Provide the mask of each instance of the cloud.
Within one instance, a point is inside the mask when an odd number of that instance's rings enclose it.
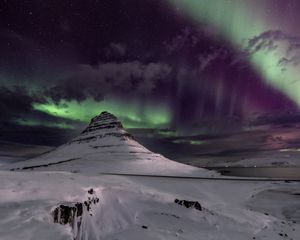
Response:
[[[102,100],[105,95],[118,93],[123,94],[137,95],[140,94],[150,94],[158,86],[160,81],[165,81],[167,80],[172,69],[170,66],[164,63],[150,63],[146,64],[136,61],[118,63],[116,62],[102,63],[95,67],[88,65],[79,65],[74,74],[70,77],[61,81],[56,85],[49,89],[45,90],[45,94],[50,97],[56,102],[62,99],[82,101],[89,97],[91,97],[98,101]]]
[[[282,32],[278,30],[274,31],[275,30],[270,30],[265,32],[264,32],[257,36],[256,36],[249,40],[247,49],[249,53],[253,54],[257,52],[262,50],[266,50],[270,51],[274,50],[279,46],[275,43],[285,38],[285,36]]]
[[[270,124],[278,125],[293,124],[299,124],[300,120],[300,113],[297,111],[287,111],[285,112],[278,112],[275,114],[262,114],[260,115],[256,118],[252,120],[251,119],[250,125],[256,126]]]
[[[44,97],[40,92],[29,91],[26,87],[18,85],[20,86],[14,86],[11,88],[4,87],[0,87],[0,126],[8,124],[23,126],[36,126],[54,128],[82,127],[82,123],[77,121],[72,120],[50,115],[39,111],[34,110],[32,106],[35,103],[46,103],[47,101]]]
[[[0,132],[1,130],[0,140],[16,142],[28,144],[32,144],[52,146],[58,146],[65,143],[80,133],[80,131],[76,129],[68,129],[53,127],[49,127],[42,125],[33,126],[23,125],[17,124],[13,122],[8,123],[4,123],[0,121]]]
[[[4,87],[0,87],[0,110],[1,108],[0,120],[9,120],[12,118],[22,116],[27,113],[32,111],[32,103],[36,102],[37,103],[42,103],[45,101],[43,97],[39,95],[34,93],[30,93],[24,86],[15,86],[11,88]]]
[[[213,50],[211,51],[213,52],[204,55],[200,55],[199,58],[199,64],[200,64],[199,68],[200,72],[204,71],[213,61],[217,59],[221,59],[224,60],[228,55],[228,53],[226,49],[222,48],[218,48]]]
[[[230,63],[230,61],[226,61],[236,55],[236,52],[228,45],[223,41],[221,37],[216,37],[216,35],[213,31],[209,31],[208,26],[203,26],[203,28],[198,28],[190,26],[184,28],[176,35],[168,41],[164,43],[166,50],[168,54],[172,58],[171,60],[175,59],[179,62],[181,67],[185,64],[189,68],[191,67],[197,69],[198,72],[201,73],[211,66],[216,67],[222,62],[222,65]]]
[[[246,52],[250,55],[254,54],[261,51],[272,52],[277,51],[280,55],[277,65],[284,71],[289,67],[294,66],[298,66],[300,62],[300,38],[296,36],[291,35],[279,30],[270,30],[264,32],[257,36],[249,40],[248,45]]]
[[[173,38],[169,42],[165,42],[165,45],[169,53],[171,53],[179,51],[189,45],[191,47],[192,47],[196,46],[199,41],[199,32],[194,29],[195,28],[190,27],[186,27],[182,29],[180,33]]]

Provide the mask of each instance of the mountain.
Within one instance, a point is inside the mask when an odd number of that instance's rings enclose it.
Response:
[[[118,118],[112,114],[107,112],[102,112],[101,114],[91,119],[90,123],[82,133],[67,143],[57,148],[50,152],[38,157],[22,162],[14,164],[10,164],[9,169],[18,170],[35,169],[48,171],[54,170],[90,173],[88,174],[110,173],[157,174],[186,174],[196,176],[210,176],[216,173],[172,161],[158,154],[152,152],[133,139],[135,138],[123,128],[122,124]]]

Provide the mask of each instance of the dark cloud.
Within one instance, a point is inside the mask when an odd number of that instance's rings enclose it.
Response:
[[[298,111],[287,111],[285,112],[277,112],[275,115],[274,113],[270,114],[262,114],[258,116],[250,122],[250,125],[254,126],[265,125],[280,125],[295,124],[299,124],[300,122],[300,112]]]
[[[32,108],[32,103],[45,103],[46,101],[43,96],[35,92],[29,90],[23,86],[15,86],[10,88],[4,87],[0,87],[0,139],[5,140],[30,144],[49,145],[57,146],[65,142],[78,133],[78,129],[83,129],[82,123],[58,117],[48,115],[48,114],[36,111]],[[75,127],[75,130],[56,127],[63,124],[68,124]],[[34,122],[36,126],[30,124],[32,122]]]
[[[22,116],[27,113],[32,111],[32,105],[34,102],[37,103],[41,103],[45,102],[45,99],[40,95],[34,93],[30,93],[24,86],[15,86],[11,88],[4,87],[0,87],[0,107],[1,111],[0,118],[2,120],[10,120],[10,119]]]
[[[277,48],[279,46],[275,43],[278,41],[282,40],[286,37],[284,33],[278,30],[278,31],[277,31],[272,30],[261,33],[260,35],[256,36],[249,40],[248,45],[248,50],[250,54],[252,54],[262,50],[266,50],[271,51]]]
[[[212,49],[212,52],[204,55],[200,55],[199,58],[199,71],[201,72],[205,70],[209,65],[211,65],[214,60],[218,60],[219,59],[223,60],[227,58],[228,56],[228,50],[224,48],[215,48],[217,49]]]
[[[146,64],[136,61],[133,62],[124,62],[120,63],[114,62],[102,63],[95,67],[88,65],[80,65],[72,76],[62,81],[52,88],[45,90],[45,94],[50,97],[56,102],[63,99],[68,100],[73,100],[82,101],[89,97],[91,97],[98,101],[101,101],[105,95],[114,94],[123,94],[130,93],[131,96],[136,96],[142,94],[149,94],[156,88],[160,81],[167,81],[172,68],[167,64],[163,63],[150,63]]]
[[[227,51],[230,50],[230,46],[228,46],[222,42],[222,38],[218,38],[213,34],[207,32],[206,28],[196,27],[191,25],[183,28],[175,35],[168,41],[164,42],[167,52],[172,58],[176,57],[180,63],[184,59],[186,63],[199,67],[199,62],[202,69],[205,64],[206,66],[205,61],[209,62],[213,59],[218,57],[223,58]]]
[[[0,129],[1,133],[0,136],[0,140],[10,141],[15,142],[29,144],[33,144],[49,146],[58,146],[65,143],[74,137],[79,134],[82,129],[67,129],[46,127],[42,125],[38,126],[27,126],[16,124],[12,122],[8,123],[0,122]]]
[[[0,123],[4,124],[23,125],[47,125],[51,128],[56,128],[56,127],[65,125],[72,126],[76,128],[82,128],[83,124],[80,122],[67,119],[50,115],[49,114],[34,110],[33,105],[35,103],[47,103],[47,101],[44,97],[40,92],[30,91],[24,86],[15,86],[11,88],[4,87],[0,87],[0,107],[1,111],[0,118]]]

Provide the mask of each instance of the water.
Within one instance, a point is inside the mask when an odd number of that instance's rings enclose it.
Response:
[[[300,180],[300,167],[229,167],[225,168],[217,167],[213,167],[208,169],[213,170],[214,170],[226,176],[250,177],[267,178],[279,178],[289,180],[289,179]]]

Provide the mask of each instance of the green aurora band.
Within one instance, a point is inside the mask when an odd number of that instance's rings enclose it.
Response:
[[[247,46],[248,40],[270,29],[275,30],[280,29],[279,25],[274,20],[268,19],[263,13],[264,9],[271,3],[263,0],[258,1],[224,0],[168,0],[174,8],[180,10],[195,22],[205,24],[215,28],[217,32],[234,46],[237,50],[244,50]],[[264,79],[266,84],[282,92],[292,100],[300,107],[300,82],[296,81],[299,74],[298,66],[290,66],[284,72],[279,64],[280,59],[287,55],[287,47],[282,41],[276,50],[270,51],[260,51],[255,53],[250,56],[250,60],[255,69],[259,72]]]
[[[27,126],[35,127],[36,126],[43,126],[51,128],[71,129],[75,129],[74,128],[72,125],[68,124],[61,122],[63,123],[47,122],[43,121],[43,122],[33,119],[16,119],[15,122],[16,123],[20,125]]]
[[[39,104],[37,103],[33,104],[33,109],[39,111],[46,113],[50,115],[63,118],[82,122],[86,123],[90,121],[91,118],[97,115],[103,111],[108,111],[120,118],[122,122],[126,128],[152,128],[167,127],[171,120],[171,116],[170,112],[167,107],[162,105],[156,106],[150,104],[146,104],[142,108],[142,110],[136,102],[123,102],[112,100],[106,100],[99,102],[97,102],[91,99],[88,99],[84,101],[79,103],[75,101],[60,101],[58,105],[50,101],[45,104]]]

